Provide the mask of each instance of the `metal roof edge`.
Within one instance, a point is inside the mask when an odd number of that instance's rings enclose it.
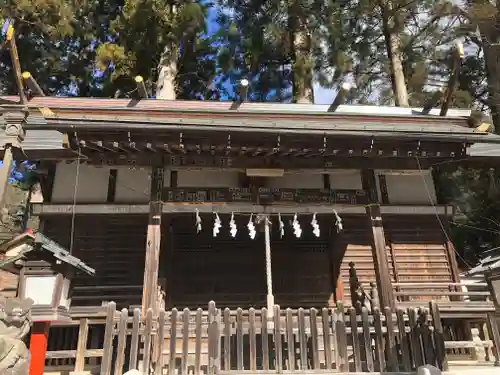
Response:
[[[199,101],[152,99],[143,99],[139,100],[128,99],[92,98],[68,97],[33,97],[27,104],[28,108],[48,107],[54,110],[60,109],[77,110],[87,108],[113,110],[157,110],[170,111],[168,110],[209,112],[228,111],[242,113],[301,114],[305,115],[326,114],[336,115],[340,114],[351,115],[410,117],[440,117],[440,108],[432,108],[428,114],[423,114],[423,108],[419,108],[350,104],[339,105],[333,112],[330,105],[313,104],[255,102],[211,101]],[[468,109],[449,109],[445,118],[466,118],[470,116],[472,111]],[[17,97],[9,96],[0,97],[0,106],[7,106],[20,105]]]

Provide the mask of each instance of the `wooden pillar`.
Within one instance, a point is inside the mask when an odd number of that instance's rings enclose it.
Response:
[[[372,230],[371,244],[376,276],[377,287],[379,292],[380,304],[382,309],[386,307],[395,308],[394,296],[389,269],[385,238],[380,208],[380,205],[375,203],[367,206],[366,211]]]
[[[162,192],[164,181],[164,167],[153,166],[152,170],[151,179],[151,192],[146,244],[144,278],[142,304],[142,312],[144,317],[148,309],[152,307],[155,317],[158,312],[158,284],[159,262],[161,243]]]

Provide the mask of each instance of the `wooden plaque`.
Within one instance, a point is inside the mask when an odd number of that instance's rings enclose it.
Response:
[[[339,190],[317,189],[291,189],[269,188],[204,188],[189,187],[185,188],[164,188],[162,197],[164,202],[186,202],[201,203],[205,202],[224,203],[251,203],[260,204],[287,203],[285,202],[296,203],[333,204],[348,204],[359,205],[368,203],[368,193],[363,190]]]

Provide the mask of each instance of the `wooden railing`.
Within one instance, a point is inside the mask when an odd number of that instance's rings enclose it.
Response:
[[[116,311],[115,303],[108,303],[105,315],[83,318],[74,326],[78,336],[76,348],[69,350],[48,351],[49,361],[67,361],[58,365],[73,370],[80,371],[99,367],[102,375],[121,375],[127,370],[136,368],[147,373],[187,374],[213,374],[234,371],[243,372],[268,371],[272,372],[291,371],[327,371],[360,372],[411,371],[420,365],[431,364],[447,370],[447,355],[453,355],[460,351],[469,351],[472,357],[480,361],[499,360],[498,341],[493,345],[495,338],[478,342],[477,338],[471,341],[446,341],[437,303],[431,302],[427,308],[398,309],[396,313],[375,309],[371,314],[366,308],[332,309],[280,309],[277,305],[271,312],[266,309],[232,310],[219,310],[212,301],[207,310],[160,310],[159,317],[153,317],[152,311],[148,311],[145,320],[141,318],[140,309]],[[94,325],[100,328],[93,333],[100,337],[97,348],[92,343],[88,329]],[[48,363],[54,371],[56,363]]]
[[[427,283],[393,283],[395,295],[399,306],[403,308],[418,307],[430,300],[435,300],[438,304],[441,312],[441,316],[445,318],[466,319],[486,319],[487,315],[495,312],[495,307],[492,301],[490,300],[491,294],[486,283],[469,284],[453,283]]]
[[[401,301],[407,301],[415,299],[420,300],[430,297],[438,297],[432,299],[446,299],[460,301],[486,301],[491,295],[487,283],[477,283],[473,284],[453,283],[429,282],[423,282],[419,283],[392,283],[395,290],[394,295]]]
[[[102,342],[106,324],[106,317],[111,311],[104,307],[88,307],[73,310],[71,315],[73,320],[72,323],[52,324],[50,329],[46,365],[46,372],[74,371],[79,372],[85,370],[99,369],[103,355],[103,351]]]

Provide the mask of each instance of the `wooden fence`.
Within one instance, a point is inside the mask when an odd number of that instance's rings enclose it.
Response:
[[[233,372],[281,372],[285,371],[306,372],[360,372],[411,371],[424,364],[431,364],[447,370],[447,353],[452,360],[459,351],[471,349],[473,357],[483,356],[483,360],[499,360],[498,346],[494,346],[492,341],[445,341],[443,328],[437,303],[431,301],[427,308],[398,309],[395,313],[376,309],[371,314],[366,308],[308,309],[281,309],[276,305],[271,313],[266,309],[233,310],[216,308],[215,303],[211,302],[207,310],[161,310],[157,318],[149,310],[143,320],[139,309],[117,311],[114,303],[108,303],[106,317],[83,318],[75,329],[78,338],[76,350],[48,352],[48,357],[64,362],[73,357],[75,371],[99,367],[101,375],[121,375],[130,369],[136,368],[147,373],[175,375],[228,373]],[[98,348],[89,335],[89,327],[97,323]]]

